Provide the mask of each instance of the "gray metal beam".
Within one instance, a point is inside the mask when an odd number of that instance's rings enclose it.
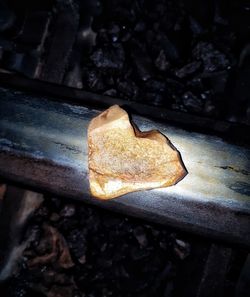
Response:
[[[89,122],[99,112],[87,108],[49,100],[44,97],[32,96],[24,93],[2,88],[0,92],[0,177],[1,177],[56,194],[70,197],[116,211],[164,224],[225,240],[250,247],[250,175],[249,148],[228,143],[217,137],[189,132],[136,116],[131,117],[141,130],[157,129],[167,135],[180,152],[189,174],[179,183],[175,186],[167,188],[133,193],[108,201],[100,201],[90,196],[89,192],[87,158],[87,129]]]

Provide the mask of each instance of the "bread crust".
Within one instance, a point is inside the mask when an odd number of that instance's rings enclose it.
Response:
[[[135,125],[131,124],[127,112],[115,104],[91,120],[88,129],[88,159],[90,190],[92,195],[97,198],[102,199],[111,199],[125,194],[130,192],[155,188],[171,186],[180,181],[187,173],[179,153],[166,136],[155,130],[145,132],[141,132]]]

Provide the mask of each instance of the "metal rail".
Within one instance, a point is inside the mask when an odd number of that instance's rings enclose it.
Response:
[[[148,117],[157,121],[163,121],[180,128],[184,127],[194,132],[212,134],[239,143],[246,143],[250,144],[250,125],[240,123],[230,122],[182,112],[170,110],[163,106],[155,106],[144,104],[142,102],[138,102],[96,94],[79,89],[32,79],[13,73],[7,72],[0,69],[0,86],[8,88],[16,88],[25,92],[34,92],[44,96],[51,96],[58,101],[68,102],[70,104],[75,104],[91,108],[107,108],[114,103],[125,107],[130,112],[144,117]]]
[[[0,88],[0,177],[56,194],[73,198],[130,215],[202,234],[250,247],[250,164],[249,160],[250,152],[249,148],[228,143],[217,137],[189,132],[162,124],[137,116],[131,117],[141,130],[157,129],[168,136],[181,153],[189,174],[177,185],[169,188],[131,193],[110,201],[100,201],[91,197],[89,193],[87,158],[87,129],[90,119],[97,115],[98,111],[87,108],[49,100],[45,97],[28,95],[22,92]]]

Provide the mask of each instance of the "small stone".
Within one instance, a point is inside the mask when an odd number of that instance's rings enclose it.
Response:
[[[189,16],[189,20],[190,28],[192,31],[194,35],[198,35],[202,33],[203,33],[204,30],[200,23],[194,18],[191,16]]]
[[[140,245],[140,246],[144,247],[147,246],[148,242],[146,233],[144,229],[145,228],[138,226],[140,227],[136,227],[133,232],[135,237]]]
[[[33,247],[37,247],[39,245],[41,237],[41,234],[42,232],[39,225],[35,225],[33,226],[29,229],[28,234],[29,240],[31,244]]]
[[[195,58],[199,60],[202,60],[204,69],[207,72],[212,72],[227,69],[230,65],[230,63],[226,55],[217,49],[216,49],[212,43],[204,42],[199,42],[194,49],[192,53]]]
[[[158,55],[155,61],[155,66],[161,71],[166,71],[170,66],[169,62],[168,62],[165,54],[163,50],[161,50]]]
[[[156,93],[151,92],[147,93],[145,98],[147,101],[148,102],[152,105],[157,106],[162,106],[164,101],[163,95],[159,93]]]
[[[117,42],[120,36],[120,27],[116,24],[112,24],[111,27],[108,32],[109,32],[109,33],[111,37],[112,42],[115,42],[113,43]]]
[[[141,32],[145,31],[145,29],[146,27],[144,22],[138,22],[135,26],[134,30],[137,32]]]
[[[135,99],[137,97],[138,93],[138,88],[134,82],[130,80],[125,80],[127,81],[118,81],[117,87],[118,91],[119,91],[123,94],[125,94],[128,98],[129,99]]]
[[[186,254],[180,249],[176,247],[174,249],[175,254],[182,260],[184,260],[186,258]]]
[[[92,89],[98,91],[103,90],[104,86],[103,81],[101,76],[98,72],[94,70],[89,70],[87,74],[87,83],[90,89]]]
[[[48,208],[44,205],[41,206],[41,207],[37,209],[36,214],[37,216],[38,214],[38,218],[39,216],[41,220],[42,219],[46,217],[48,217],[49,213],[49,212]]]
[[[160,80],[156,80],[150,79],[152,80],[148,80],[145,84],[145,86],[148,90],[160,92],[164,92],[166,89],[166,83],[164,81]]]
[[[86,255],[81,256],[79,259],[78,257],[78,261],[82,264],[85,264],[86,262]]]
[[[192,112],[196,112],[198,113],[202,111],[202,103],[200,99],[191,92],[187,92],[183,94],[182,98],[184,106],[188,109],[188,111]]]
[[[112,23],[109,30],[107,31],[112,34],[119,33],[120,32],[120,28],[117,24],[113,23],[113,25]]]
[[[60,212],[60,216],[65,217],[72,217],[75,213],[75,206],[72,204],[66,204]]]
[[[95,51],[90,57],[91,61],[92,60],[96,67],[101,68],[117,70],[121,70],[123,67],[124,62],[125,58],[125,54],[123,48],[120,44],[116,43],[116,46],[100,48]]]
[[[105,251],[107,247],[107,243],[105,242],[101,247],[101,252],[104,252]]]
[[[190,245],[187,243],[179,239],[176,239],[175,241],[175,245],[174,250],[175,254],[182,260],[186,258],[190,253]]]
[[[161,32],[160,31],[156,37],[157,41],[163,49],[166,56],[169,60],[174,62],[179,60],[180,58],[179,51],[175,43],[169,39],[165,33]]]
[[[213,101],[209,99],[208,101],[207,99],[204,107],[204,113],[209,116],[215,116],[217,113],[216,108],[213,102],[211,102]]]
[[[72,230],[68,235],[66,239],[71,253],[80,261],[79,259],[80,259],[86,255],[87,246],[84,232],[79,230],[80,229],[75,229],[77,230]]]
[[[117,91],[114,89],[110,89],[106,91],[102,94],[113,97],[117,95]]]
[[[50,220],[54,222],[58,221],[60,218],[60,217],[57,213],[53,212],[50,217]]]
[[[181,248],[185,248],[186,247],[186,243],[183,241],[179,239],[176,239],[176,244],[180,246]]]
[[[193,62],[192,62],[184,66],[180,69],[175,72],[176,76],[180,78],[184,78],[193,74],[198,71],[201,66],[201,62],[199,61],[195,61]]]

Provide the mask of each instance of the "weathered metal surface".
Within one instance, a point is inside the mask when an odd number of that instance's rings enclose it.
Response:
[[[43,97],[28,96],[21,92],[16,92],[5,89],[0,89],[0,176],[58,194],[68,196],[117,211],[180,228],[250,246],[250,175],[249,148],[227,143],[220,138],[196,133],[192,133],[148,120],[142,117],[132,116],[133,120],[141,130],[157,129],[167,135],[180,152],[189,174],[177,185],[169,188],[132,193],[110,201],[100,201],[90,197],[89,192],[87,161],[87,144],[86,139],[88,122],[99,112],[85,108],[48,100]]]
[[[71,88],[61,85],[48,83],[48,82],[25,78],[25,77],[0,69],[0,85],[9,88],[16,88],[20,90],[33,91],[40,94],[40,95],[51,96],[59,101],[62,101],[92,108],[107,108],[111,105],[116,104],[126,107],[127,110],[138,115],[151,118],[157,121],[166,121],[174,126],[180,127],[184,127],[194,132],[205,132],[211,134],[215,134],[231,141],[250,144],[250,126],[246,124],[222,121],[183,112],[174,111],[161,106],[159,107],[145,104],[142,102],[138,102],[91,93],[83,90],[84,89]]]

